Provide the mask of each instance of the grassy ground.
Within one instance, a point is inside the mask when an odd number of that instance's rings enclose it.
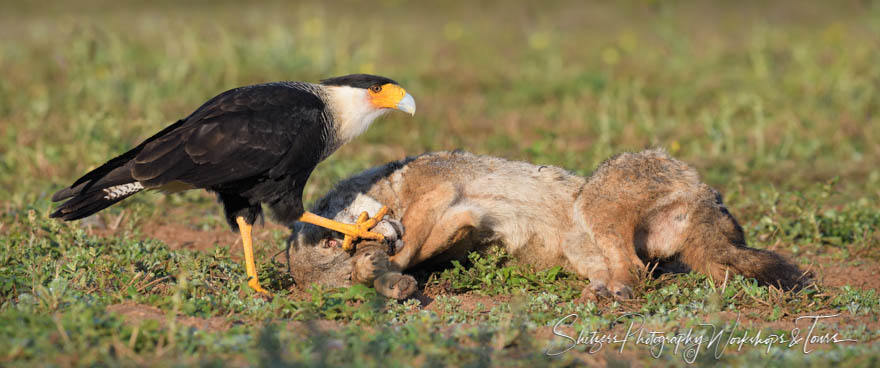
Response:
[[[643,1],[622,3],[538,2],[425,3],[390,0],[375,2],[240,4],[154,2],[123,5],[95,0],[69,4],[2,2],[0,14],[0,365],[359,365],[363,366],[606,365],[684,365],[684,350],[619,344],[583,346],[553,358],[544,354],[570,341],[551,332],[554,322],[573,312],[580,317],[568,335],[580,330],[624,334],[632,319],[622,313],[640,313],[648,329],[670,333],[711,332],[702,322],[730,328],[739,315],[734,335],[807,332],[809,319],[795,323],[796,316],[841,315],[818,322],[815,332],[858,342],[730,347],[719,358],[724,364],[877,366],[880,358],[880,274],[880,40],[880,2],[677,2]],[[67,224],[48,219],[50,193],[194,109],[200,102],[229,87],[275,80],[315,80],[352,72],[371,72],[396,78],[418,100],[417,116],[391,115],[322,164],[313,175],[305,196],[312,201],[339,179],[376,164],[425,151],[456,148],[565,167],[585,175],[612,153],[660,145],[698,168],[707,182],[719,189],[747,231],[749,244],[785,253],[817,274],[818,285],[798,294],[782,293],[736,278],[720,289],[699,275],[667,275],[644,282],[635,300],[623,303],[577,301],[584,282],[556,270],[540,272],[504,263],[505,255],[483,256],[429,277],[420,298],[402,302],[384,300],[368,288],[299,290],[271,256],[282,248],[286,230],[270,224],[258,231],[258,265],[262,281],[277,293],[270,299],[254,297],[245,287],[236,236],[227,231],[213,198],[204,193],[138,195],[86,222]],[[695,359],[704,365],[716,361],[714,350],[704,346]]]

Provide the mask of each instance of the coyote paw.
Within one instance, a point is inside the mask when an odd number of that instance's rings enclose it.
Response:
[[[402,274],[398,272],[387,272],[374,281],[374,287],[379,293],[387,297],[395,299],[405,299],[414,293],[417,289],[417,282],[412,276]]]
[[[622,284],[612,282],[611,286],[607,286],[605,283],[592,283],[587,287],[583,289],[581,299],[593,301],[598,301],[600,298],[620,300],[626,300],[632,298],[632,288]]]
[[[610,298],[612,294],[608,289],[604,283],[594,283],[590,282],[592,283],[587,287],[582,290],[582,295],[581,299],[589,300],[594,302],[599,300],[599,298]]]
[[[361,283],[369,285],[381,275],[387,272],[390,266],[388,256],[386,252],[379,248],[372,248],[357,254],[352,271],[352,282]]]
[[[383,235],[387,244],[390,246],[389,255],[393,255],[397,253],[402,249],[403,245],[402,237],[404,232],[404,226],[400,221],[390,218],[385,218],[378,223],[372,230],[373,231]]]
[[[609,285],[609,290],[615,300],[627,300],[632,298],[632,288],[624,284],[612,282],[610,286]]]

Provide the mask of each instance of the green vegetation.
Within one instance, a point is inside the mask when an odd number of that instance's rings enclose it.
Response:
[[[529,366],[684,364],[682,354],[667,349],[656,360],[645,345],[611,345],[592,355],[583,344],[560,356],[547,357],[545,351],[568,341],[552,334],[552,325],[564,315],[578,313],[575,329],[624,334],[629,323],[622,313],[640,313],[649,329],[669,332],[702,331],[701,323],[729,324],[741,318],[734,335],[791,332],[797,316],[838,314],[816,328],[859,342],[819,345],[810,355],[795,347],[732,346],[719,358],[723,364],[878,366],[880,231],[880,1],[724,3],[638,1],[626,3],[548,2],[431,3],[398,1],[322,3],[135,3],[123,5],[87,0],[76,4],[1,2],[0,10],[0,366],[198,365]],[[585,175],[612,153],[660,145],[698,168],[706,181],[718,189],[746,230],[750,245],[782,252],[817,274],[818,285],[798,293],[783,293],[734,276],[720,287],[698,274],[647,276],[630,302],[586,301],[579,296],[586,283],[558,269],[540,271],[514,264],[502,253],[481,254],[424,278],[426,299],[401,302],[386,300],[367,287],[298,289],[272,255],[282,249],[287,230],[269,226],[256,244],[262,284],[277,293],[271,298],[256,297],[247,289],[238,245],[200,239],[192,246],[172,235],[157,241],[160,229],[226,234],[226,226],[214,199],[206,193],[140,194],[84,223],[61,223],[47,218],[52,192],[192,110],[206,99],[230,87],[275,80],[313,80],[352,72],[371,72],[395,78],[415,96],[419,109],[414,118],[391,114],[317,168],[305,197],[313,201],[339,179],[377,164],[425,151],[456,148],[565,167]],[[712,350],[699,352],[697,364],[715,363]]]

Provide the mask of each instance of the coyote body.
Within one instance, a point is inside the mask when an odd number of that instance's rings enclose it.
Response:
[[[603,162],[590,177],[581,177],[558,167],[543,166],[457,151],[429,153],[376,167],[343,181],[313,206],[312,211],[319,215],[351,221],[363,210],[373,214],[384,204],[391,209],[390,219],[378,228],[394,246],[389,261],[380,260],[381,254],[353,258],[333,246],[340,235],[309,224],[296,225],[290,240],[293,244],[294,276],[299,281],[316,281],[335,285],[355,274],[354,281],[371,281],[355,275],[378,268],[403,271],[425,262],[443,262],[493,244],[500,244],[517,260],[542,268],[560,266],[590,281],[589,295],[628,298],[640,272],[648,261],[672,260],[719,280],[733,274],[756,278],[759,282],[788,288],[799,287],[801,274],[797,267],[772,252],[746,247],[743,230],[723,204],[720,194],[700,181],[699,176],[693,168],[657,149],[617,155]]]

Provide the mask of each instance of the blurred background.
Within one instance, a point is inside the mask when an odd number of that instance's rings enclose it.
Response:
[[[395,366],[575,366],[682,365],[676,352],[655,360],[647,349],[591,354],[582,346],[563,357],[546,357],[551,325],[561,316],[580,312],[583,332],[622,327],[620,312],[644,313],[659,332],[716,321],[750,320],[749,335],[790,330],[795,316],[842,314],[822,328],[860,342],[818,347],[815,353],[803,354],[800,347],[749,347],[720,359],[706,350],[696,363],[753,366],[873,366],[877,362],[880,301],[880,1],[302,1],[280,2],[216,1],[0,1],[0,366],[238,365]],[[83,221],[64,223],[48,218],[50,194],[192,111],[209,98],[233,87],[280,80],[311,81],[351,73],[372,73],[394,78],[416,98],[417,115],[390,114],[316,168],[306,188],[306,202],[314,201],[339,180],[374,165],[433,150],[459,149],[567,168],[585,176],[612,154],[658,146],[696,167],[705,181],[724,194],[724,202],[744,227],[749,246],[776,251],[818,275],[816,288],[785,294],[734,277],[720,288],[699,274],[668,275],[637,285],[637,300],[593,303],[580,299],[584,282],[565,272],[509,266],[502,255],[471,255],[470,262],[429,276],[421,300],[387,301],[364,286],[338,290],[293,285],[282,256],[273,259],[290,231],[269,221],[255,230],[256,256],[261,283],[276,293],[274,298],[253,297],[246,289],[238,236],[229,230],[212,195],[200,190],[170,195],[142,193]]]
[[[374,73],[394,78],[415,96],[419,109],[414,118],[393,113],[317,168],[305,197],[312,201],[339,179],[373,165],[430,150],[460,149],[569,168],[584,175],[613,153],[658,146],[699,168],[706,181],[722,190],[731,204],[746,214],[774,190],[804,190],[837,177],[830,205],[862,200],[876,208],[880,178],[880,62],[880,1],[730,1],[524,2],[502,1],[434,2],[386,0],[382,1],[298,2],[151,1],[1,2],[0,10],[0,200],[6,215],[31,207],[46,211],[50,193],[195,109],[201,102],[231,87],[280,80],[314,81],[347,73]],[[210,195],[195,192],[176,196],[141,195],[118,207],[141,206],[146,217],[157,215],[152,203],[198,202],[208,225],[223,223]]]

